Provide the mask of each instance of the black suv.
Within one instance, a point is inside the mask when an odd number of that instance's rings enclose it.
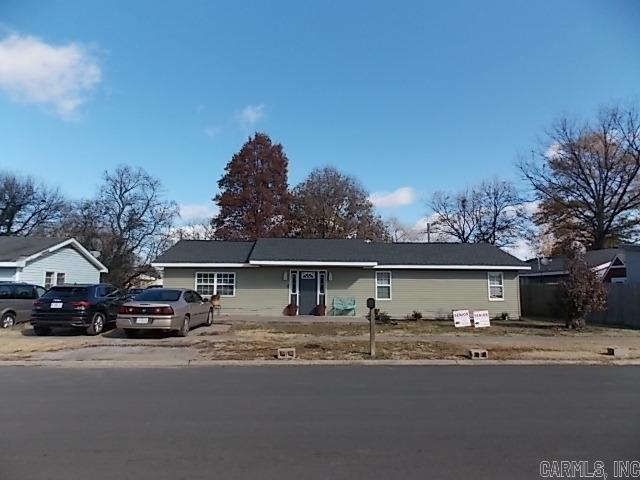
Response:
[[[0,282],[0,327],[5,328],[12,327],[18,323],[28,321],[33,307],[33,302],[44,294],[45,290],[43,287],[25,283],[17,282]]]
[[[102,332],[108,324],[114,324],[116,319],[118,307],[126,300],[126,296],[109,284],[74,284],[54,286],[46,292],[41,298],[34,302],[31,317],[31,321],[36,335],[48,335],[53,327],[73,327],[86,329],[87,334],[96,335]]]

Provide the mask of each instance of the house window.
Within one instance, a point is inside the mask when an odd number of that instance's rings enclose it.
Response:
[[[289,276],[290,302],[291,305],[298,305],[298,289],[297,291],[298,283],[298,271],[291,271]]]
[[[376,272],[376,300],[391,300],[392,294],[391,279],[391,272],[387,271],[383,272]]]
[[[196,275],[196,291],[201,295],[211,296],[212,295],[219,295],[223,297],[231,297],[235,296],[235,273],[219,272],[198,272]]]
[[[65,283],[65,273],[57,273],[56,276],[56,285],[61,285]]]
[[[488,272],[488,292],[490,301],[499,301],[504,300],[504,295],[503,272]]]
[[[326,295],[326,272],[319,272],[318,281],[318,304],[321,305],[326,305],[325,301]]]
[[[47,290],[51,288],[54,284],[54,272],[45,272],[45,279],[44,286]]]

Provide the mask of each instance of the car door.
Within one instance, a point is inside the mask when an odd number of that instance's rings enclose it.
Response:
[[[200,323],[206,323],[207,318],[209,310],[209,305],[199,293],[193,291],[194,304],[194,308],[198,310],[199,318]]]
[[[100,286],[96,288],[96,297],[100,304],[102,304],[107,311],[107,316],[109,321],[116,320],[118,308],[122,301],[122,296],[118,290],[115,287],[107,285],[108,286]]]
[[[196,292],[192,291],[187,291],[184,295],[185,301],[187,302],[191,320],[191,325],[195,326],[200,324],[204,321],[202,318],[202,310],[200,307],[200,301],[199,296]]]
[[[15,295],[15,290],[14,285],[8,283],[4,284],[0,283],[0,318],[5,312],[12,311],[16,313],[16,322],[20,321],[20,314],[17,310]]]
[[[16,322],[24,322],[29,320],[36,296],[34,287],[32,285],[20,284],[16,284],[11,287],[12,304],[13,303],[16,314]]]

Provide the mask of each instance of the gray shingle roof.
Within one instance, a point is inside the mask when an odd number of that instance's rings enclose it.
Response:
[[[381,264],[422,265],[445,265],[494,266],[526,266],[526,264],[515,257],[495,246],[490,244],[432,243],[377,243],[371,245],[375,252],[376,260]]]
[[[541,261],[539,266],[538,259],[527,260],[527,264],[531,266],[531,270],[528,274],[541,273],[566,272],[568,268],[567,256],[554,256],[546,259],[546,261]],[[624,260],[624,251],[620,248],[609,248],[607,249],[593,250],[585,252],[585,258],[589,267],[593,268],[611,261],[618,255]]]
[[[39,252],[45,250],[61,243],[67,240],[66,238],[38,237],[26,237],[4,236],[0,236],[0,261],[5,262],[14,262],[24,257],[27,257]]]
[[[322,261],[345,262],[371,262],[375,261],[372,255],[372,251],[364,240],[350,239],[305,239],[283,238],[264,238],[256,241],[256,245],[251,256],[251,260],[256,261]]]
[[[254,246],[254,242],[234,241],[198,240],[181,240],[163,254],[156,259],[155,263],[248,263],[249,256]]]
[[[157,259],[155,263],[244,263],[266,261],[275,261],[304,262],[308,261],[331,262],[376,262],[382,265],[409,265],[500,266],[519,267],[528,265],[493,245],[485,244],[434,243],[379,243],[353,239],[306,239],[266,238],[251,242],[199,241],[182,240]]]

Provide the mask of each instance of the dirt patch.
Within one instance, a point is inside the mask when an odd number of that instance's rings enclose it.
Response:
[[[275,360],[278,347],[296,347],[297,358],[307,360],[354,360],[369,359],[369,342],[328,342],[316,343],[310,342],[294,343],[261,341],[249,343],[231,342],[203,343],[195,345],[203,358],[214,360]],[[376,346],[377,350],[376,359],[449,359],[453,360],[467,358],[468,348],[457,344],[442,342],[378,342]],[[525,353],[534,353],[536,349],[505,347],[490,350],[490,359],[515,359],[522,358]]]
[[[376,325],[376,333],[397,336],[430,335],[447,334],[483,336],[506,336],[513,335],[582,337],[594,335],[636,337],[640,340],[640,331],[628,329],[602,326],[589,326],[579,331],[565,329],[563,324],[556,322],[532,320],[501,320],[493,321],[491,327],[482,329],[470,328],[455,328],[450,321],[430,320],[420,320],[418,321],[395,321]],[[339,337],[365,335],[369,333],[369,326],[365,324],[313,323],[304,324],[289,322],[281,323],[238,323],[233,325],[230,331],[235,334],[254,338],[285,334],[323,336],[335,336]]]

